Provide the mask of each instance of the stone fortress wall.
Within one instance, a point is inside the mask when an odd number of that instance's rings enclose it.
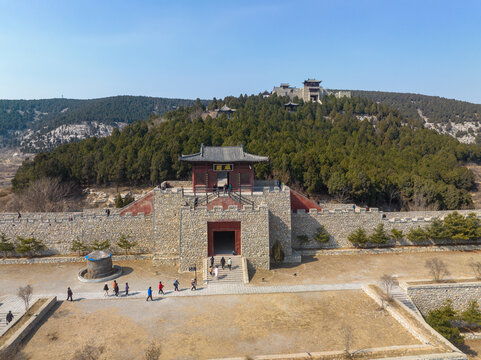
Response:
[[[146,216],[139,212],[136,217],[128,213],[124,217],[117,213],[106,216],[104,212],[88,213],[24,213],[20,219],[14,214],[0,214],[0,233],[4,233],[13,240],[18,236],[41,238],[47,248],[44,254],[71,254],[72,242],[78,238],[89,244],[96,240],[110,239],[115,252],[122,251],[114,246],[121,234],[128,235],[139,244],[132,252],[154,254],[154,263],[178,265],[181,258],[183,262],[182,269],[189,262],[197,262],[199,254],[206,257],[207,241],[207,222],[224,220],[241,221],[241,243],[243,255],[250,257],[252,266],[265,268],[269,266],[269,250],[276,240],[280,240],[287,259],[299,256],[293,250],[312,250],[319,249],[352,248],[352,244],[347,240],[348,235],[359,227],[364,227],[369,234],[379,223],[384,224],[387,231],[395,228],[406,232],[413,227],[430,225],[432,218],[442,218],[453,211],[381,212],[374,208],[369,210],[347,207],[340,209],[299,211],[291,212],[290,188],[283,185],[280,188],[266,181],[265,187],[258,187],[254,193],[243,193],[242,196],[251,201],[253,205],[244,205],[244,210],[229,209],[221,212],[217,209],[208,210],[200,206],[194,210],[184,206],[189,203],[189,197],[184,195],[181,188],[163,189],[156,188],[153,192],[153,213]],[[313,238],[316,231],[322,224],[331,236],[330,242],[318,244]],[[474,212],[481,218],[481,210],[460,210],[461,215]],[[388,245],[413,245],[407,238],[398,243]],[[310,240],[306,243],[301,243],[298,238],[305,234]]]
[[[4,233],[8,238],[15,240],[17,236],[28,237],[34,237],[42,240],[46,248],[43,254],[69,254],[74,253],[71,249],[74,240],[81,239],[87,246],[96,240],[102,241],[109,238],[114,252],[123,252],[115,244],[121,234],[130,236],[130,240],[137,241],[137,246],[130,252],[141,253],[151,253],[153,249],[152,242],[152,216],[146,216],[142,214],[121,216],[115,213],[108,216],[104,214],[62,213],[23,213],[20,219],[17,214],[0,214],[0,233]]]
[[[363,227],[369,235],[378,224],[382,223],[387,232],[394,228],[407,233],[411,228],[420,226],[424,227],[428,226],[433,218],[441,218],[454,211],[423,211],[401,212],[382,212],[375,208],[371,208],[368,212],[364,209],[356,210],[349,208],[339,209],[319,212],[313,209],[308,212],[300,210],[292,214],[292,247],[295,249],[319,249],[340,248],[353,247],[346,237],[358,228]],[[331,236],[330,242],[320,244],[313,239],[317,230],[322,224]],[[387,245],[414,245],[406,238],[395,244],[392,240]],[[459,213],[465,215],[472,212],[476,213],[481,219],[481,210],[458,210]],[[309,242],[302,244],[298,237],[304,235],[308,236]],[[427,245],[428,243],[419,245]]]

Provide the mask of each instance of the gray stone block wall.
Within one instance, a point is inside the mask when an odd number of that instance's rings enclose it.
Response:
[[[182,194],[180,190],[172,189],[165,190],[155,189],[153,198],[154,204],[154,217],[153,246],[157,258],[173,259],[179,257],[179,240],[180,218],[180,208],[185,202],[182,198]]]
[[[88,245],[97,240],[109,239],[114,252],[119,253],[123,251],[114,245],[122,234],[130,236],[130,240],[137,241],[137,246],[130,251],[140,253],[147,253],[152,252],[152,216],[122,216],[115,214],[109,216],[97,214],[87,215],[80,213],[52,213],[34,214],[24,213],[20,219],[2,217],[0,221],[0,233],[5,233],[8,238],[15,240],[17,236],[41,239],[46,247],[44,254],[69,254],[74,253],[71,249],[73,242],[78,238]]]
[[[474,283],[431,284],[429,285],[415,285],[407,287],[407,293],[410,297],[421,313],[425,316],[432,310],[436,309],[442,306],[445,301],[449,298],[453,303],[454,309],[458,311],[464,311],[471,301],[476,300],[481,306],[481,283],[472,282]]]
[[[383,213],[376,210],[356,212],[338,209],[334,210],[318,212],[314,210],[308,213],[301,211],[292,214],[292,247],[296,249],[315,249],[344,248],[354,246],[348,241],[347,237],[358,228],[363,227],[369,235],[380,222],[388,233],[393,228],[404,231],[405,235],[412,228],[429,226],[433,218],[441,218],[454,211],[434,211]],[[314,234],[322,224],[331,236],[330,242],[320,244],[313,240]],[[414,245],[406,238],[397,243],[391,241],[390,245]],[[462,210],[458,212],[464,215],[474,212],[480,217],[481,211],[477,210]],[[299,235],[307,235],[310,240],[308,243],[302,244],[299,240]]]
[[[270,265],[269,246],[269,219],[268,208],[265,206],[261,206],[256,209],[248,209],[240,210],[236,209],[223,210],[219,209],[209,210],[205,208],[198,208],[194,210],[189,207],[181,207],[181,235],[179,269],[181,271],[187,271],[189,266],[196,264],[197,268],[201,268],[202,262],[208,255],[208,221],[239,221],[241,224],[241,255],[249,259],[249,262],[258,268],[269,269]]]

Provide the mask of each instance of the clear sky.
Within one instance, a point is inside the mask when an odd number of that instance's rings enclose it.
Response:
[[[118,95],[140,95],[188,98],[220,98],[230,95],[259,93],[283,82],[298,86],[308,77],[321,79],[325,88],[373,90],[422,93],[481,103],[481,1],[365,0],[350,1],[332,0],[305,1],[301,0],[249,1],[180,1],[0,0],[0,99],[65,97],[72,98],[91,98]]]

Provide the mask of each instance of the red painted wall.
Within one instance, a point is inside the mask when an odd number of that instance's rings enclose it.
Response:
[[[311,209],[316,209],[319,211],[323,210],[322,209],[316,202],[311,200],[300,194],[292,190],[290,192],[291,205],[291,209],[294,213],[295,212],[299,209],[303,209],[307,212]]]
[[[253,186],[254,180],[254,174],[253,167],[249,168],[249,165],[239,164],[234,163],[234,170],[229,172],[229,183],[232,184],[232,188],[236,190],[239,188],[239,174],[246,173],[250,175],[250,184],[244,184],[244,186]],[[192,177],[193,187],[196,183],[196,174],[201,173],[208,173],[208,181],[207,188],[212,189],[217,183],[217,174],[219,173],[213,170],[213,163],[209,164],[201,164],[192,166]],[[195,189],[203,189],[206,185],[197,185]]]
[[[123,208],[120,212],[121,215],[124,215],[129,212],[133,214],[135,216],[140,212],[144,213],[146,215],[150,215],[153,211],[153,191],[149,192],[145,196]]]

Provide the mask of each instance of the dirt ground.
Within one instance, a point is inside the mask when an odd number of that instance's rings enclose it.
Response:
[[[68,359],[86,343],[105,347],[102,359],[123,359],[140,358],[151,340],[161,343],[162,359],[200,359],[219,357],[315,351],[344,350],[345,346],[345,328],[349,328],[352,334],[352,349],[398,345],[419,344],[416,340],[392,318],[361,291],[327,292],[265,295],[209,296],[190,298],[168,298],[148,303],[142,300],[116,301],[89,300],[70,303],[63,302],[28,342],[23,351],[31,359]]]
[[[477,360],[481,359],[481,340],[465,340],[465,345],[460,348],[464,353],[468,355],[468,358],[473,360]]]
[[[472,278],[474,274],[469,263],[481,261],[481,251],[458,251],[456,252],[435,252],[413,253],[385,254],[361,255],[337,255],[303,256],[303,263],[299,265],[286,266],[267,271],[258,269],[251,280],[252,284],[274,285],[281,284],[309,284],[355,282],[364,282],[378,279],[384,274],[396,274],[400,280],[431,279],[430,270],[424,266],[427,259],[438,258],[445,262],[452,278],[462,278],[467,277]]]

